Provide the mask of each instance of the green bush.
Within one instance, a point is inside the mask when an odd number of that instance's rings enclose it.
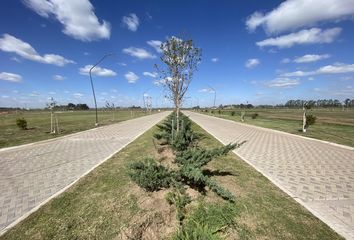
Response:
[[[211,114],[214,114],[214,112],[215,111],[211,110]]]
[[[186,213],[186,205],[190,203],[192,201],[191,200],[190,196],[186,193],[184,188],[182,187],[177,187],[172,191],[167,193],[165,197],[167,201],[170,205],[174,204],[176,206],[177,216],[176,216],[178,221],[181,223],[185,217]]]
[[[155,133],[154,137],[159,140],[164,140],[163,144],[169,144],[174,150],[179,151],[183,151],[189,147],[193,146],[194,142],[199,138],[191,129],[191,122],[188,117],[182,114],[181,113],[180,117],[179,126],[180,130],[177,134],[177,124],[176,115],[173,113],[167,117],[167,118],[163,123],[158,125],[159,132]],[[173,127],[172,125],[173,122]]]
[[[317,117],[313,115],[309,114],[310,115],[306,115],[306,123],[305,128],[307,128],[311,125],[314,125],[316,121]]]
[[[182,152],[178,152],[175,161],[179,165],[179,170],[175,172],[176,178],[179,181],[194,188],[203,189],[207,186],[214,192],[226,200],[233,202],[235,199],[233,195],[227,190],[216,184],[216,182],[211,180],[208,176],[203,173],[202,167],[204,166],[212,160],[217,157],[222,156],[228,154],[232,150],[241,145],[242,144],[231,144],[221,147],[208,150],[204,149],[199,149],[195,148],[186,150]]]
[[[230,115],[233,116],[235,116],[236,112],[235,111],[231,111]]]
[[[169,170],[163,166],[156,163],[154,159],[150,158],[146,158],[145,161],[140,162],[136,162],[130,165],[130,170],[129,174],[132,180],[140,186],[148,191],[155,191],[159,190],[163,188],[169,188],[171,181],[171,174]]]
[[[16,120],[16,124],[20,129],[25,130],[27,129],[27,121],[23,118],[17,118]]]
[[[252,119],[256,119],[259,115],[258,113],[253,113],[251,116]]]
[[[218,114],[221,114],[222,113],[220,109],[218,110]]]

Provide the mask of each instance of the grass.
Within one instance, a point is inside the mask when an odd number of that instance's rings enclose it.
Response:
[[[322,239],[342,239],[342,238],[278,188],[263,176],[232,153],[211,162],[207,167],[212,170],[219,170],[220,175],[213,178],[235,194],[237,198],[234,204],[225,201],[208,191],[207,195],[198,197],[197,204],[191,204],[187,206],[187,214],[182,232],[174,229],[175,234],[170,235],[173,239],[199,239],[193,236],[204,236],[200,239]],[[113,157],[94,170],[65,192],[42,207],[36,212],[2,236],[1,239],[119,239],[120,232],[135,219],[143,217],[147,210],[140,209],[140,204],[142,196],[146,202],[150,194],[142,191],[136,192],[137,186],[129,179],[127,164],[136,161],[140,161],[145,157],[157,155],[152,137],[157,128],[154,127]],[[204,147],[208,148],[221,146],[221,144],[194,123],[193,130],[204,135],[199,144]],[[156,204],[157,210],[162,206]],[[162,224],[159,228],[165,228]]]
[[[57,137],[85,130],[94,128],[95,118],[95,111],[73,111],[57,112],[58,121],[59,121],[60,134],[50,134],[50,112],[46,111],[27,111],[15,112],[0,114],[0,148],[14,146]],[[114,119],[111,111],[99,111],[98,116],[100,125],[105,125],[118,122],[145,115],[144,111],[117,110],[114,115]],[[16,125],[16,118],[21,118],[24,117],[28,122],[27,130],[21,130]]]
[[[302,110],[298,109],[246,109],[245,123],[258,126],[282,131],[308,137],[332,142],[349,146],[354,147],[354,122],[354,110],[352,109],[345,110],[339,109],[317,109],[309,110],[307,114],[314,114],[317,118],[316,123],[310,127],[306,133],[301,132],[302,126]],[[231,117],[231,110],[222,110],[220,115],[217,110],[213,110],[213,115],[209,109],[207,114],[235,121],[240,123],[240,109],[235,109],[236,115]],[[255,119],[251,119],[251,115],[258,112],[259,116]]]

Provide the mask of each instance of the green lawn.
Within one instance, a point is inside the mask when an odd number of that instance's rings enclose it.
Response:
[[[245,111],[246,113],[244,123],[277,130],[308,137],[332,142],[349,146],[354,147],[354,109],[347,110],[335,109],[315,109],[308,111],[308,114],[314,114],[317,118],[315,125],[310,126],[306,133],[301,132],[302,126],[302,110],[296,109],[291,109],[287,110],[281,109],[250,109]],[[208,112],[199,112],[206,114],[231,120],[241,123],[240,118],[241,109],[235,109],[235,116],[231,116],[231,110],[222,110],[220,114],[214,109],[212,114],[210,109]],[[257,112],[258,117],[253,120],[251,116]]]
[[[20,112],[13,112],[5,114],[0,114],[0,148],[14,146],[57,137],[93,128],[95,123],[95,111],[74,111],[56,112],[59,122],[60,134],[50,134],[50,112],[46,111],[22,111]],[[118,122],[145,115],[145,111],[118,110],[114,112],[114,119],[111,111],[98,111],[99,122],[100,126]],[[24,117],[28,123],[28,130],[20,130],[16,125],[16,119]]]
[[[166,203],[163,190],[152,193],[145,192],[130,180],[127,170],[127,165],[134,161],[139,161],[148,156],[155,157],[159,155],[152,137],[157,128],[154,127],[82,179],[68,190],[42,207],[36,212],[1,237],[1,239],[121,239],[122,231],[128,227],[132,228],[139,237],[155,223],[157,231],[170,231],[166,236],[174,235],[176,239],[182,239],[175,235],[179,225],[171,225],[175,220],[173,209],[165,209]],[[295,201],[288,196],[259,173],[232,153],[226,156],[211,162],[207,167],[211,170],[219,170],[219,176],[215,176],[216,180],[236,195],[236,204],[229,203],[216,196],[213,192],[208,191],[205,196],[200,195],[195,202],[187,206],[188,212],[185,220],[185,227],[192,231],[212,231],[216,233],[215,239],[343,239]],[[198,126],[192,126],[196,132],[203,134],[199,144],[207,148],[215,147],[222,145]],[[164,222],[166,212],[172,214]],[[164,158],[169,158],[170,154],[165,152]],[[138,221],[145,218],[144,222]]]

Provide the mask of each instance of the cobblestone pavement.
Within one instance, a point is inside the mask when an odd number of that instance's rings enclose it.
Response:
[[[110,156],[132,141],[141,134],[153,126],[167,116],[169,112],[163,112],[156,114],[142,117],[99,128],[71,135],[61,138],[18,147],[0,150],[0,233],[5,231],[8,226],[26,215],[52,196],[78,179],[93,168],[101,163]]]
[[[348,239],[354,239],[354,150],[314,140],[304,138],[294,135],[268,129],[253,126],[191,112],[186,111],[185,114],[190,116],[191,119],[223,143],[247,141],[242,147],[234,151],[239,156],[255,168],[306,208],[340,234]]]

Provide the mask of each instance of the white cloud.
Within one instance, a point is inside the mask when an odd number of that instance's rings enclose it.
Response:
[[[130,71],[131,72],[129,72],[124,75],[125,77],[128,81],[128,83],[135,83],[139,78],[135,73]]]
[[[22,80],[22,76],[17,74],[6,72],[0,72],[0,80],[8,81],[13,82],[21,82]]]
[[[40,95],[40,93],[36,91],[34,91],[28,95],[31,97],[41,96]]]
[[[12,52],[17,54],[23,58],[34,61],[47,64],[51,64],[59,66],[63,66],[69,63],[75,63],[74,61],[70,60],[67,59],[59,55],[53,54],[46,54],[42,56],[38,54],[36,50],[29,44],[13,36],[8,34],[4,34],[2,38],[0,38],[0,49],[3,51],[8,52]]]
[[[123,25],[127,27],[129,30],[134,32],[138,29],[139,23],[139,19],[136,14],[132,13],[130,14],[128,15],[130,16],[124,16],[122,19]]]
[[[19,63],[21,62],[21,60],[15,56],[14,56],[10,58],[12,60]]]
[[[210,88],[202,88],[204,89],[199,89],[198,92],[205,93],[215,93],[213,92],[215,91]]]
[[[219,61],[219,58],[211,58],[211,61],[215,63]]]
[[[131,56],[141,59],[154,59],[157,57],[144,49],[134,47],[130,47],[128,48],[123,49],[123,53],[125,53]]]
[[[118,65],[123,66],[127,66],[127,64],[123,62],[119,62]]]
[[[267,33],[277,33],[297,29],[303,27],[315,26],[318,23],[326,21],[335,21],[353,17],[354,13],[354,5],[353,0],[286,0],[280,4],[277,8],[266,14],[256,12],[249,17],[246,23],[247,28],[252,31],[262,25]]]
[[[312,77],[309,77],[308,80],[311,81],[316,80]]]
[[[252,59],[248,59],[245,64],[245,68],[246,67],[250,69],[255,67],[260,64],[260,63],[259,59],[254,58]]]
[[[354,64],[350,64],[336,63],[338,64],[324,66],[314,71],[298,71],[281,74],[281,76],[288,77],[300,77],[317,75],[324,74],[334,74],[349,73],[353,73],[354,71]]]
[[[73,93],[74,98],[80,98],[84,96],[84,94],[80,93]]]
[[[153,81],[153,84],[157,86],[162,86],[166,84],[166,80],[164,79],[159,79],[161,80],[157,80]]]
[[[143,72],[144,77],[145,76],[148,76],[154,78],[156,78],[158,75],[158,73],[154,72]]]
[[[354,72],[354,64],[349,65],[347,64],[336,64],[334,65],[329,65],[319,68],[316,72],[320,74],[330,74],[347,73]]]
[[[346,86],[345,88],[341,87],[342,88],[338,88],[332,89],[334,88],[328,89],[326,89],[314,88],[313,91],[325,97],[332,96],[338,97],[339,96],[345,98],[349,98],[354,95],[354,90],[353,86]]]
[[[97,66],[92,70],[92,74],[103,77],[112,77],[117,75],[117,73],[112,70],[104,68],[102,68],[98,66]],[[79,69],[79,73],[82,75],[89,75],[89,72],[90,68],[94,65],[87,65]]]
[[[330,58],[330,55],[328,54],[317,55],[313,54],[308,54],[306,55],[305,55],[301,57],[296,58],[295,57],[294,62],[298,63],[302,63],[315,62],[321,60]]]
[[[56,80],[60,80],[58,81],[64,80],[67,78],[61,75],[53,75],[53,79]]]
[[[151,41],[147,41],[147,44],[154,48],[158,53],[162,53],[162,51],[160,47],[161,47],[162,42],[158,40],[149,40]]]
[[[299,80],[298,79],[282,78],[276,78],[276,79],[266,82],[265,85],[271,88],[292,88],[300,84]]]
[[[280,48],[289,48],[295,45],[304,44],[327,43],[332,43],[335,39],[340,33],[342,29],[337,27],[338,28],[333,28],[325,30],[318,28],[313,28],[299,31],[295,33],[291,33],[287,35],[283,35],[278,37],[265,39],[265,40],[257,42],[256,45],[260,47],[270,46],[274,46]]]
[[[94,8],[89,0],[77,0],[73,1],[59,0],[24,0],[25,5],[27,6],[38,14],[43,17],[48,18],[52,17],[59,21],[64,27],[62,31],[65,34],[76,39],[83,41],[90,41],[102,39],[110,39],[110,24],[103,19],[102,24],[97,17],[94,12]]]
[[[281,60],[281,63],[285,64],[291,62],[291,59],[287,58],[285,58]]]

